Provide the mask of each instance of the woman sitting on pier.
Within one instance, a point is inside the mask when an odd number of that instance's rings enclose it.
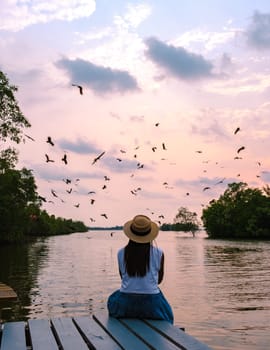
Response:
[[[118,252],[118,261],[119,271],[121,278],[121,288],[110,295],[107,303],[109,315],[118,318],[134,318],[159,319],[166,320],[173,324],[173,313],[171,307],[158,286],[162,281],[164,273],[164,253],[160,248],[153,246],[152,242],[157,237],[159,230],[158,225],[145,215],[137,215],[131,220],[125,223],[123,230],[129,240],[128,244]]]

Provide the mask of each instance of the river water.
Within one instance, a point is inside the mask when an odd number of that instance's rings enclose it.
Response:
[[[173,232],[160,232],[156,244],[165,251],[165,277],[160,287],[173,308],[176,325],[185,327],[187,332],[217,350],[270,350],[270,242],[264,242],[209,240],[204,233],[199,233],[194,239],[188,234]],[[0,302],[0,320],[25,320],[29,318],[40,318],[88,315],[106,309],[106,301],[109,294],[120,286],[116,256],[118,249],[126,244],[127,240],[121,231],[115,231],[111,236],[111,231],[90,231],[88,232],[40,239],[34,243],[17,246],[0,246],[0,281],[13,286],[19,297],[18,301]]]

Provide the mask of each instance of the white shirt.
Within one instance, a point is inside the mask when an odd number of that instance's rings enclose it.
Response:
[[[126,293],[151,294],[156,294],[160,292],[158,285],[158,277],[161,263],[161,259],[163,252],[161,249],[150,245],[150,252],[149,269],[144,277],[130,277],[127,273],[125,266],[124,255],[124,247],[118,251],[118,261],[119,269],[121,273],[122,277],[122,281],[120,291]]]

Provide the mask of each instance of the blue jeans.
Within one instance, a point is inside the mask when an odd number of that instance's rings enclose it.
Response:
[[[110,295],[107,302],[107,306],[110,316],[117,318],[127,318],[152,319],[165,320],[173,324],[173,313],[171,307],[161,291],[157,294],[146,294],[124,293],[117,290]]]

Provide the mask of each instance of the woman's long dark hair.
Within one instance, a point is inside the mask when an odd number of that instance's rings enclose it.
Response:
[[[129,276],[136,277],[134,276],[141,277],[145,276],[149,269],[150,251],[150,243],[137,243],[133,241],[129,240],[129,242],[125,248],[124,254],[124,258],[126,270]]]

